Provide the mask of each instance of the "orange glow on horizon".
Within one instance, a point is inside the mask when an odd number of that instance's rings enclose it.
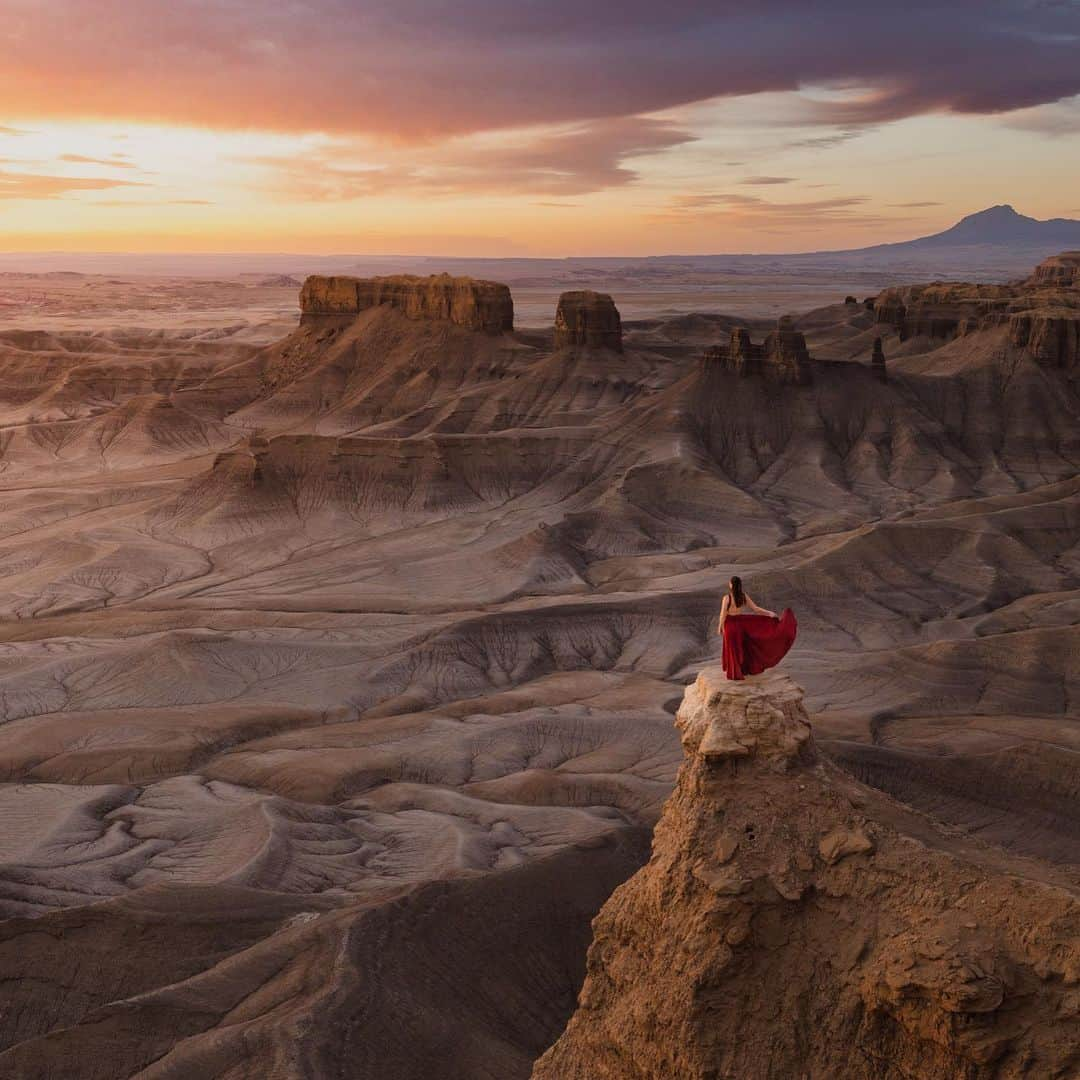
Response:
[[[534,127],[409,146],[356,137],[108,123],[39,123],[13,116],[0,123],[0,251],[263,253],[501,256],[625,255],[822,250],[906,239],[940,230],[967,213],[1005,200],[1036,217],[1080,215],[1068,170],[1060,167],[1062,150],[1077,150],[1078,138],[1017,129],[993,118],[918,116],[819,147],[803,128],[755,124],[755,109],[767,115],[784,99],[766,95],[734,119],[705,108],[588,124]]]

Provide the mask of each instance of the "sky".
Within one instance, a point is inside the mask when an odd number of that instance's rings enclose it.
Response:
[[[0,251],[226,251],[514,256],[800,251],[852,247],[933,233],[969,213],[1004,201],[1037,218],[1080,215],[1080,0],[1038,0],[878,3],[873,0],[708,0],[274,0],[0,0]]]

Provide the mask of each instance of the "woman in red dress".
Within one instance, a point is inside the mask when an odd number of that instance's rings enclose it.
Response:
[[[723,600],[718,630],[723,636],[722,659],[727,679],[740,680],[746,676],[759,674],[779,663],[794,642],[797,630],[796,618],[791,609],[785,609],[780,616],[758,606],[744,590],[740,577],[733,576]]]

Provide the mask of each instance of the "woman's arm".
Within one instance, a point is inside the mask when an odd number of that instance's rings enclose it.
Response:
[[[727,617],[729,607],[730,597],[729,595],[725,595],[723,599],[720,617],[718,627],[717,634],[722,634],[725,621]]]
[[[746,599],[748,604],[752,610],[761,615],[776,618],[778,617],[775,612],[759,607],[747,593]]]

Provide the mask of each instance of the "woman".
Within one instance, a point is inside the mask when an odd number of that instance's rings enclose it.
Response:
[[[797,630],[796,617],[790,609],[785,609],[779,617],[773,612],[758,606],[744,590],[739,576],[733,576],[729,583],[729,591],[723,599],[718,631],[723,637],[722,657],[725,674],[729,680],[741,680],[747,675],[756,675],[778,664],[793,644]]]

